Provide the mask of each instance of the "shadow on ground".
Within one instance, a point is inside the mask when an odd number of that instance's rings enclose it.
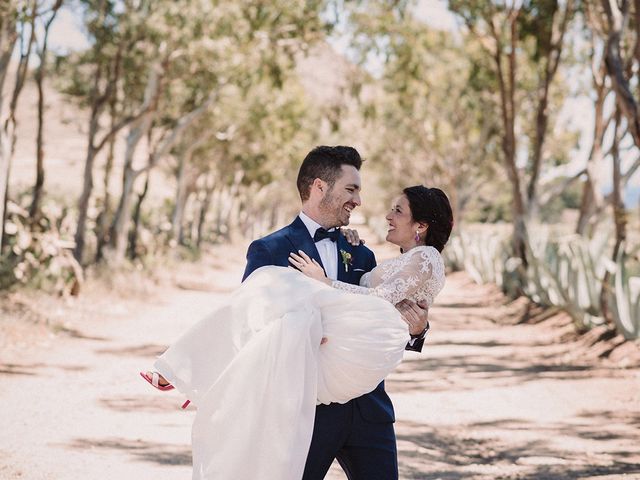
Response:
[[[88,369],[88,367],[83,365],[61,365],[38,363],[24,364],[4,363],[0,363],[0,375],[23,375],[32,376],[45,374],[41,370],[52,369],[56,369],[65,371],[76,372],[84,371]]]
[[[134,460],[152,463],[165,466],[190,466],[192,463],[191,450],[189,446],[177,445],[139,440],[132,440],[121,438],[116,438],[100,440],[81,438],[76,438],[65,446],[74,450],[86,450],[91,449],[95,450],[114,451],[131,456]]]
[[[497,355],[468,355],[451,355],[445,358],[430,358],[403,362],[392,377],[385,380],[389,391],[401,393],[419,392],[426,389],[432,392],[445,391],[450,392],[479,389],[485,386],[496,387],[511,387],[545,379],[570,379],[574,380],[593,377],[594,367],[587,365],[563,365],[548,363],[532,363],[526,359],[517,359],[513,354]],[[623,371],[611,375],[624,375]]]
[[[137,345],[115,348],[107,348],[97,349],[95,353],[121,356],[153,357],[157,357],[167,349],[167,345],[148,344],[143,345]]]
[[[98,341],[102,342],[111,340],[108,337],[88,335],[77,329],[73,328],[60,324],[55,324],[51,327],[54,332],[63,334],[71,338],[86,340],[91,340]]]
[[[98,402],[101,407],[110,410],[118,412],[140,412],[163,413],[175,411],[180,409],[179,401],[176,397],[156,396],[152,396],[125,397],[107,398],[100,399]]]
[[[488,438],[483,435],[482,428],[511,430],[542,429],[525,421],[509,419],[467,425],[456,433],[443,432],[414,422],[398,422],[397,429],[400,463],[400,478],[419,479],[435,478],[453,480],[466,478],[481,479],[507,479],[566,480],[605,475],[640,474],[637,452],[615,449],[607,451],[606,445],[596,454],[579,451],[564,451],[546,440],[569,435],[581,438],[602,440],[625,438],[631,445],[639,436],[637,427],[628,428],[615,435],[608,435],[606,439],[598,435],[603,423],[583,424],[557,423],[547,426],[547,435],[532,441],[516,441],[509,435],[501,435],[502,439],[510,438],[509,442],[493,437]],[[584,413],[585,418],[603,418],[612,412],[595,411]]]

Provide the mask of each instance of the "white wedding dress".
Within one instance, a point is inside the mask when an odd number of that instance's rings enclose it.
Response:
[[[193,457],[193,479],[238,480],[301,480],[313,430],[315,407],[318,403],[345,402],[373,390],[400,362],[409,336],[407,326],[393,305],[403,299],[426,300],[429,306],[444,284],[444,264],[438,251],[432,247],[416,247],[398,257],[383,263],[362,277],[361,286],[334,281],[333,288],[307,277],[293,269],[273,266],[263,267],[253,272],[217,311],[197,323],[164,352],[155,363],[155,369],[198,407],[192,433]],[[329,340],[320,346],[322,336]]]

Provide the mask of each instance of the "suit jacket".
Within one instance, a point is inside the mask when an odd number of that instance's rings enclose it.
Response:
[[[242,280],[244,281],[252,272],[261,267],[271,265],[286,267],[290,265],[288,259],[291,252],[297,252],[301,250],[322,265],[320,256],[314,242],[302,220],[298,216],[291,224],[267,236],[252,242],[247,251],[247,263]],[[363,274],[372,270],[376,265],[375,257],[372,251],[363,245],[355,246],[348,243],[344,237],[340,235],[337,242],[337,251],[343,250],[351,254],[352,259],[347,272],[339,255],[338,262],[338,280],[344,282],[358,285]],[[391,422],[395,420],[392,403],[384,390],[384,382],[381,382],[373,391],[353,400],[356,404],[364,419],[371,422]],[[423,341],[419,340],[412,346],[406,346],[410,350],[421,351]]]

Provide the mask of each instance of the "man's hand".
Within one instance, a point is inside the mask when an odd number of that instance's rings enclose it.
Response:
[[[422,334],[429,324],[428,319],[428,305],[423,301],[416,303],[406,299],[396,304],[396,309],[401,313],[403,320],[409,325],[409,333],[414,336]]]

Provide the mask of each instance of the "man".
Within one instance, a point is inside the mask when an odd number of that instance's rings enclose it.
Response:
[[[301,250],[321,264],[327,277],[358,285],[361,276],[376,267],[374,253],[363,245],[354,246],[349,244],[337,228],[348,225],[352,211],[361,204],[360,195],[361,183],[359,170],[363,161],[355,148],[342,146],[321,146],[315,148],[306,156],[299,170],[297,185],[302,202],[302,210],[298,217],[288,226],[252,243],[247,251],[247,263],[243,280],[258,268],[267,265],[288,266],[289,253]],[[371,392],[346,403],[317,406],[312,440],[305,467],[303,480],[322,480],[336,457],[350,480],[392,480],[398,478],[396,441],[393,426],[395,420],[393,407],[382,382]],[[408,324],[412,340],[406,349],[421,351],[428,325],[426,310],[410,301],[404,301],[397,307]],[[349,269],[341,267],[344,255],[349,259]]]

